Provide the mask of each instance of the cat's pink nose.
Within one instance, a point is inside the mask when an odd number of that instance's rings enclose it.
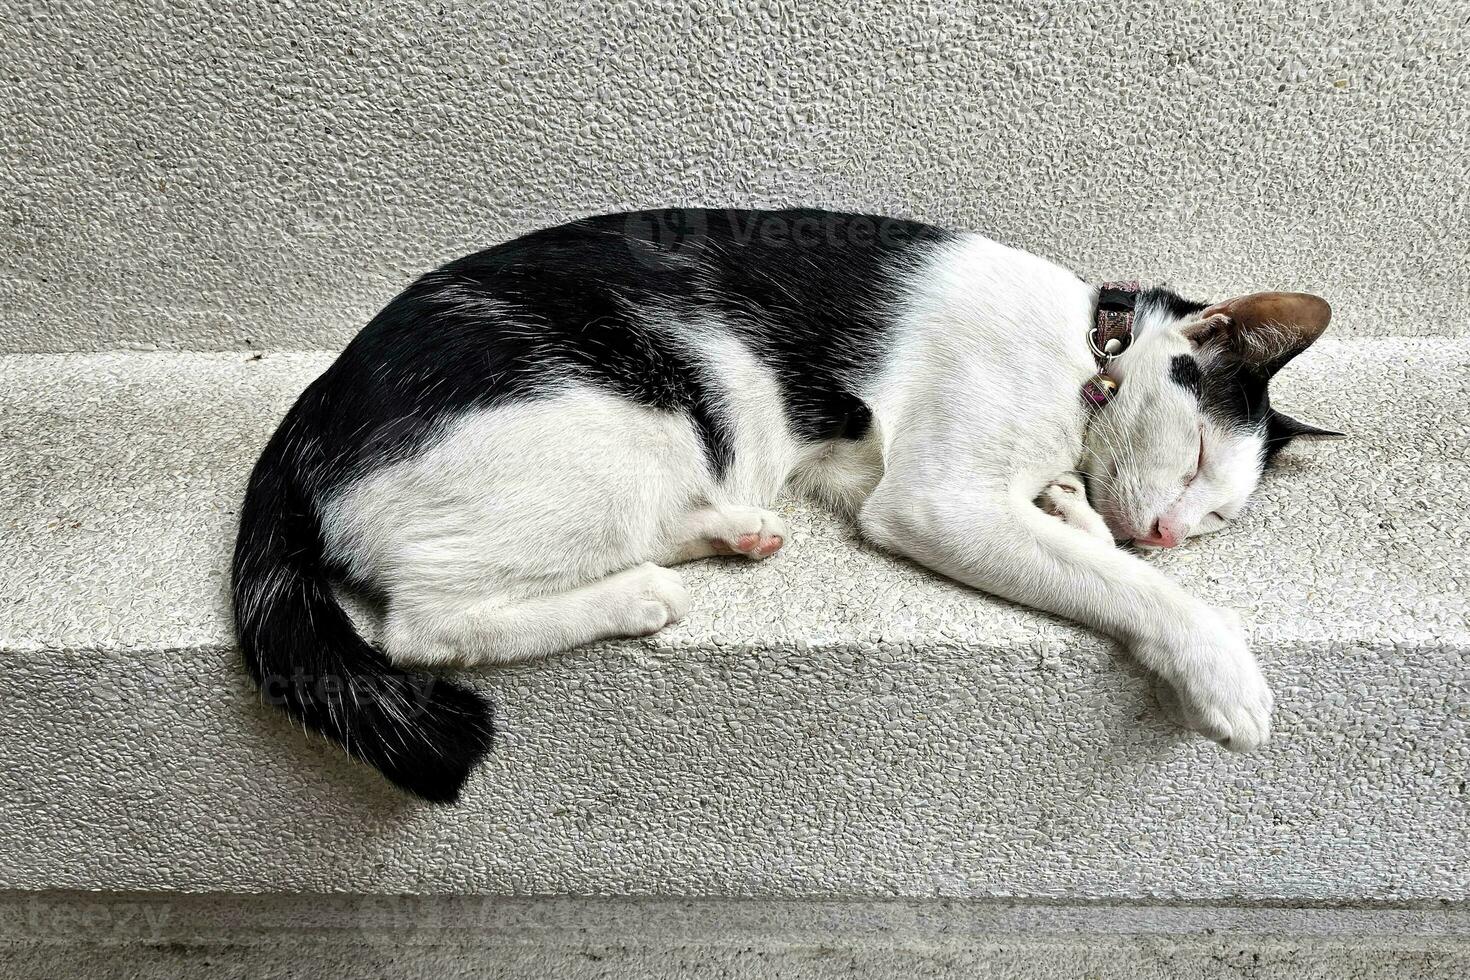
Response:
[[[1178,529],[1172,522],[1164,519],[1154,521],[1148,533],[1134,537],[1135,544],[1155,547],[1170,548],[1177,546],[1181,540]]]

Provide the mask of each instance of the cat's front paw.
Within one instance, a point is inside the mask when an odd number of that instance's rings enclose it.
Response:
[[[1172,648],[1163,659],[1176,666],[1164,674],[1179,695],[1182,720],[1189,727],[1233,751],[1250,752],[1269,741],[1274,698],[1248,646],[1238,617],[1231,611],[1213,609],[1196,617],[1169,641]]]
[[[689,598],[679,574],[670,569],[646,563],[616,574],[610,581],[614,584],[618,597],[614,607],[624,620],[619,635],[642,636],[654,633],[668,625],[684,618],[689,608]]]
[[[1086,533],[1112,544],[1113,536],[1100,515],[1089,504],[1082,481],[1076,474],[1067,473],[1052,481],[1037,497],[1034,502],[1041,510]]]

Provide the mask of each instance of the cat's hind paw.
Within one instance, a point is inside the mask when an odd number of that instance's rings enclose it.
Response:
[[[773,555],[782,548],[789,534],[783,520],[773,512],[753,507],[721,508],[716,519],[706,530],[713,548],[718,554],[743,555],[753,560],[761,560]]]

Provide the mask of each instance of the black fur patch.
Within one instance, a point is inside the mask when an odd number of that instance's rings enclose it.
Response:
[[[1203,409],[1218,422],[1231,428],[1256,431],[1263,430],[1270,413],[1270,404],[1267,389],[1267,379],[1258,371],[1234,359],[1219,357],[1202,373],[1200,398]]]
[[[1187,355],[1177,355],[1172,359],[1170,369],[1170,377],[1173,382],[1187,391],[1198,397],[1201,391],[1201,372],[1198,362],[1194,357]]]
[[[857,398],[853,398],[852,403],[846,415],[844,426],[840,434],[842,438],[855,441],[865,438],[871,428],[872,418],[871,411],[867,405]]]
[[[1187,319],[1207,308],[1209,304],[1186,299],[1166,287],[1150,287],[1142,291],[1138,297],[1137,306],[1140,310],[1147,305],[1160,309],[1171,318],[1178,320]]]
[[[1220,423],[1239,430],[1257,432],[1265,438],[1263,466],[1268,467],[1291,440],[1292,435],[1280,432],[1275,424],[1277,414],[1271,407],[1268,389],[1268,379],[1263,373],[1233,361],[1222,359],[1222,363],[1205,373],[1201,401],[1205,411]]]
[[[800,438],[815,441],[866,433],[868,413],[855,393],[876,366],[890,319],[887,315],[905,259],[919,246],[944,240],[950,233],[917,223],[879,217],[801,210],[775,212],[679,209],[600,216],[537,232],[451,263],[410,286],[375,317],[297,404],[326,453],[315,473],[333,486],[419,446],[439,421],[470,409],[537,395],[568,376],[647,405],[689,415],[714,473],[722,476],[732,461],[733,445],[721,411],[720,396],[677,342],[681,323],[702,318],[734,333],[772,370],[782,389],[790,424]]]
[[[1268,416],[1265,431],[1265,442],[1264,465],[1269,467],[1279,454],[1290,444],[1294,437],[1294,433],[1286,431],[1276,424],[1277,414],[1273,412]]]

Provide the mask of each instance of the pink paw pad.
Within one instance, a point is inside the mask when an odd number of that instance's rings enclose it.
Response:
[[[784,540],[781,535],[758,533],[752,533],[739,536],[733,543],[724,542],[733,552],[746,555],[754,558],[765,558],[773,554],[783,546]]]

